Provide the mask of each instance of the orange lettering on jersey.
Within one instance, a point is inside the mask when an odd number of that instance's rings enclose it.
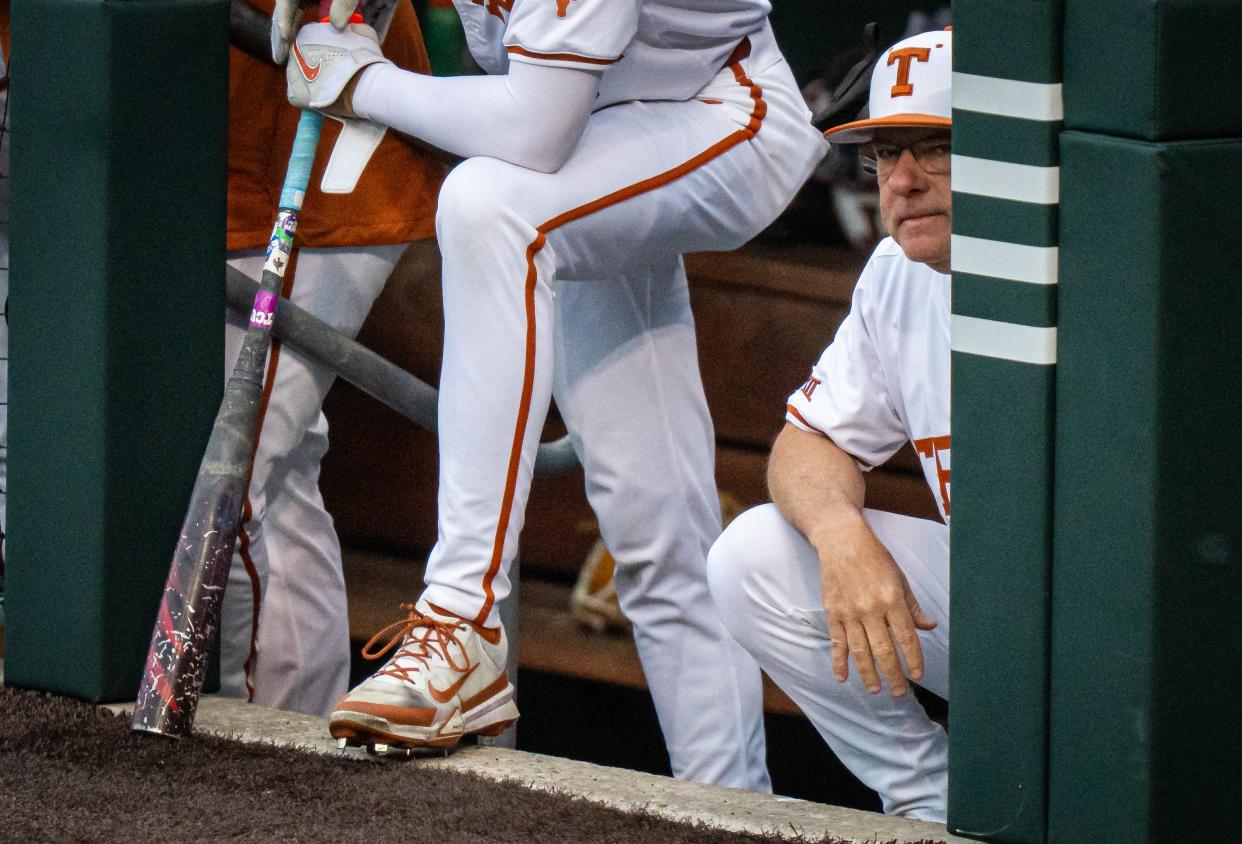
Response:
[[[562,18],[566,16],[569,4],[573,0],[556,0],[557,8],[557,16]]]
[[[817,386],[821,384],[821,380],[811,376],[800,389],[800,391],[808,401],[812,400],[813,394]]]
[[[909,47],[899,50],[894,50],[889,54],[886,65],[891,67],[894,63],[898,64],[896,84],[891,87],[891,97],[909,96],[913,94],[914,87],[910,80],[910,69],[913,61],[926,62],[930,59],[930,48]]]
[[[503,22],[505,19],[505,15],[511,10],[515,0],[471,0],[476,5],[486,5],[486,11],[490,14],[495,16]]]
[[[939,482],[941,501],[946,517],[950,515],[950,468],[944,467],[941,456],[950,454],[950,436],[945,435],[936,437],[921,438],[913,441],[914,448],[921,457],[933,460]]]

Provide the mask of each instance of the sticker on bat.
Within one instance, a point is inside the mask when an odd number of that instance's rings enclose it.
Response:
[[[264,270],[273,272],[282,278],[289,264],[293,238],[297,225],[297,213],[289,210],[282,210],[279,214],[273,228],[269,241],[267,252],[267,260],[264,266]]]
[[[271,329],[277,302],[277,296],[269,291],[259,290],[256,295],[250,319],[250,326]]]

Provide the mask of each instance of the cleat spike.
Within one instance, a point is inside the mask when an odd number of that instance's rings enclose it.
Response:
[[[337,748],[340,750],[345,750],[348,746],[348,741],[346,737],[342,737],[337,740]]]
[[[375,755],[384,755],[388,753],[389,745],[381,743],[373,743],[372,748]]]

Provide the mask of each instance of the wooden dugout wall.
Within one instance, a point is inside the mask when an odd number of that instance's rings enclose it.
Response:
[[[1017,3],[957,0],[955,12],[953,373],[954,431],[953,636],[950,829],[997,842],[1151,842],[1236,840],[1228,802],[1238,792],[1242,710],[1234,666],[1242,660],[1242,472],[1242,436],[1237,432],[1242,356],[1237,350],[1238,270],[1231,254],[1242,158],[1242,2],[1231,0],[1027,0]]]

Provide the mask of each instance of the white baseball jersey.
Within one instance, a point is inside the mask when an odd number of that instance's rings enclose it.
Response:
[[[762,28],[771,7],[768,0],[454,0],[473,57],[487,73],[504,73],[510,60],[582,68],[604,68],[596,108],[628,100],[687,100],[695,94],[721,69],[738,41]]]
[[[851,310],[833,340],[816,363],[807,382],[789,397],[787,421],[804,430],[822,433],[855,458],[865,470],[886,462],[909,439],[919,456],[926,479],[947,522],[950,514],[950,276],[909,260],[890,237],[879,244],[862,272],[854,293]]]
[[[770,503],[741,514],[712,547],[708,567],[711,592],[730,631],[809,718],[840,760],[881,797],[885,813],[943,822],[948,802],[948,742],[943,728],[931,721],[913,694],[898,698],[867,693],[853,668],[846,684],[833,680],[832,639],[821,594],[819,553]],[[892,238],[880,242],[860,277],[850,312],[804,385],[789,398],[787,420],[798,428],[827,435],[866,469],[885,462],[909,439],[918,451],[926,478],[947,521],[949,512],[950,277],[906,258]],[[925,668],[920,685],[949,699],[949,552],[947,527],[932,521],[866,509],[863,518],[903,572],[922,609],[937,622],[935,629],[918,632]]]

